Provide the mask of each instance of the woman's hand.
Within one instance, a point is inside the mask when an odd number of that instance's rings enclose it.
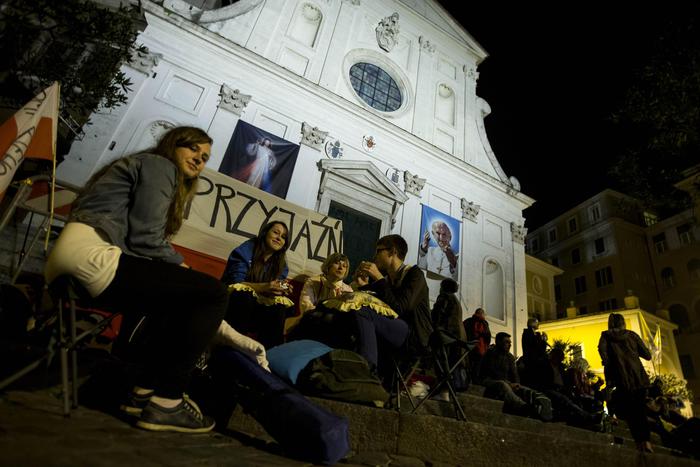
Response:
[[[293,286],[285,280],[274,280],[265,284],[259,292],[264,295],[279,296],[283,296],[291,294],[293,290]]]

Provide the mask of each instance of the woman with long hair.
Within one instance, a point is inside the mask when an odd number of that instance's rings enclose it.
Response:
[[[292,293],[292,286],[286,279],[288,272],[286,261],[286,252],[289,246],[287,225],[280,221],[272,221],[261,228],[258,236],[246,241],[232,251],[221,279],[223,283],[228,285],[231,294],[225,320],[242,333],[252,335],[267,348],[284,343],[284,323],[288,313],[294,304],[287,296]]]
[[[116,160],[99,171],[90,179],[73,205],[70,217],[47,261],[45,275],[49,283],[63,275],[74,276],[99,305],[127,314],[138,312],[152,318],[149,328],[149,340],[138,363],[143,371],[136,377],[135,386],[122,409],[128,413],[140,416],[136,426],[153,431],[206,432],[214,427],[213,419],[202,414],[197,405],[184,394],[191,371],[221,324],[227,305],[226,289],[214,278],[190,269],[168,241],[182,226],[185,207],[195,194],[198,178],[210,155],[212,140],[203,130],[192,127],[177,127],[168,131],[153,149]]]

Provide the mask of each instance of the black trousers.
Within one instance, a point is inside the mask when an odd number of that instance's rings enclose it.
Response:
[[[138,363],[142,370],[137,373],[135,384],[145,388],[153,388],[158,396],[175,399],[182,397],[197,360],[211,341],[225,314],[228,298],[224,285],[218,280],[209,275],[173,264],[122,254],[113,282],[96,298],[97,304],[123,313],[127,318],[131,315],[145,315],[148,321],[147,334]]]
[[[284,327],[287,314],[291,311],[289,307],[277,304],[268,306],[260,304],[250,291],[233,291],[230,296],[228,308],[225,317],[226,321],[238,331],[255,339],[267,349],[284,343]]]

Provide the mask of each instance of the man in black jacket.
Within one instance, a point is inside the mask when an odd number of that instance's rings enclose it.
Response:
[[[355,280],[362,290],[372,291],[398,314],[399,318],[394,320],[378,315],[371,310],[363,309],[358,312],[358,325],[360,329],[360,347],[376,348],[377,337],[387,341],[393,348],[398,348],[406,342],[409,352],[415,355],[421,354],[428,346],[428,340],[433,329],[428,298],[428,287],[422,271],[416,266],[407,266],[404,261],[408,248],[406,241],[400,235],[389,235],[379,239],[376,245],[374,262],[362,261],[355,272]],[[398,322],[406,322],[408,335],[402,333]]]
[[[496,336],[496,344],[487,351],[481,363],[481,374],[482,383],[486,388],[484,396],[504,401],[504,411],[520,415],[534,415],[545,421],[550,421],[552,417],[551,401],[541,393],[520,385],[519,378],[515,363],[515,358],[510,352],[512,341],[511,336],[504,332],[499,332]]]

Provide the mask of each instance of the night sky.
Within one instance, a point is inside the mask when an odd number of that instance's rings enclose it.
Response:
[[[655,40],[675,17],[693,12],[666,5],[662,11],[640,6],[639,2],[628,10],[611,10],[601,4],[594,9],[590,4],[560,4],[560,9],[531,2],[519,6],[503,2],[483,2],[489,5],[443,1],[443,5],[488,52],[490,56],[480,64],[477,94],[490,104],[492,112],[485,120],[490,143],[505,172],[518,178],[525,194],[538,201],[524,213],[530,231],[605,188],[615,186],[606,176],[607,167],[626,144],[609,118],[623,101],[625,92],[632,82],[635,70],[645,63]]]

